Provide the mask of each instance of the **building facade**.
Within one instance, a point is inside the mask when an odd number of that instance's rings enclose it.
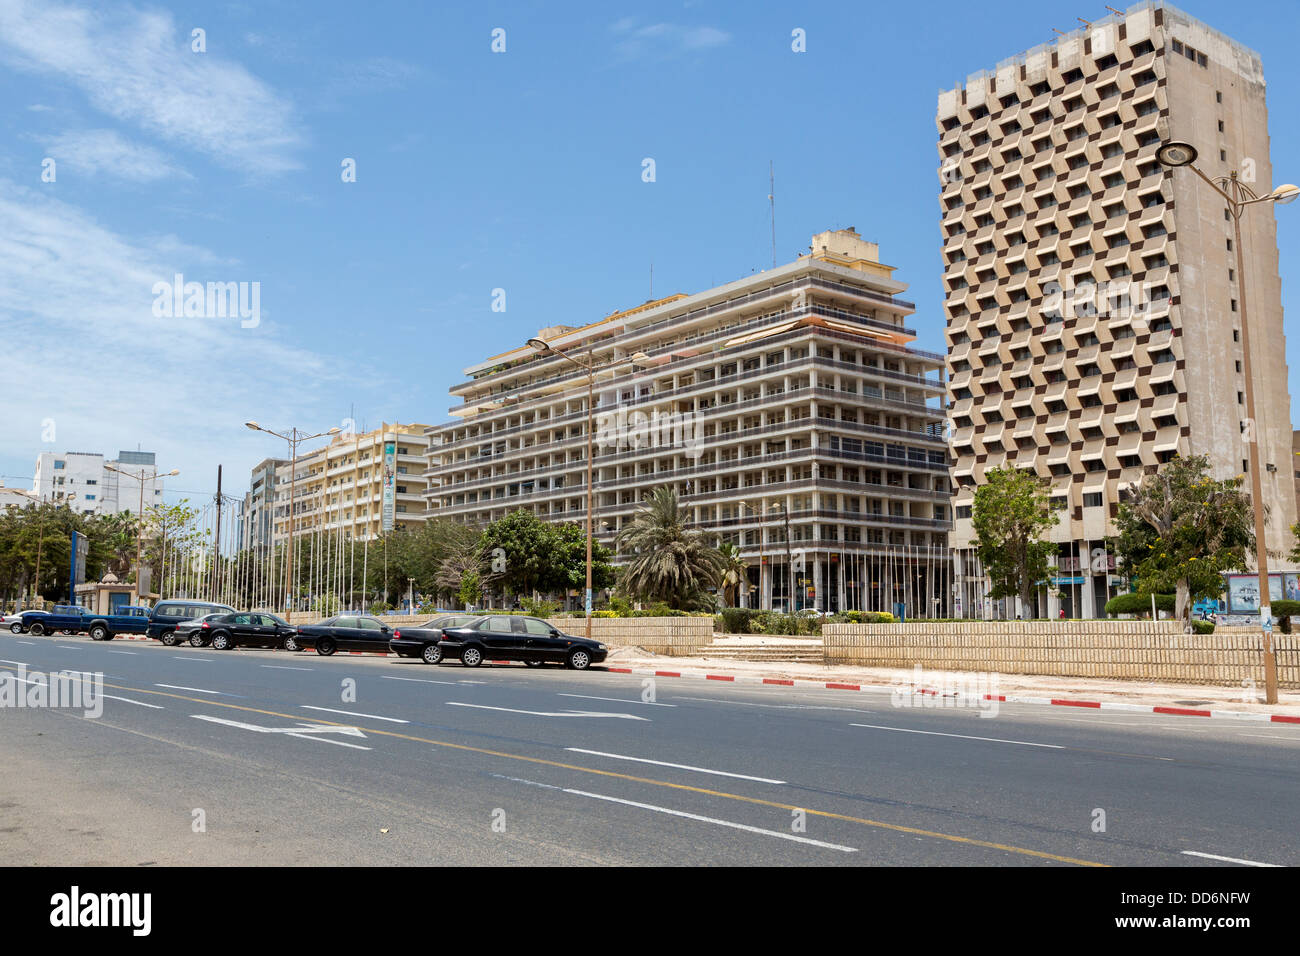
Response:
[[[1106,599],[1126,584],[1114,575],[1114,556],[1107,548],[1122,490],[1173,456],[1207,455],[1218,479],[1247,471],[1247,437],[1259,440],[1270,554],[1285,554],[1296,514],[1295,482],[1286,478],[1292,436],[1273,204],[1252,207],[1242,219],[1247,275],[1238,277],[1231,218],[1220,198],[1189,169],[1165,170],[1155,158],[1159,144],[1175,139],[1193,144],[1209,177],[1239,174],[1263,194],[1272,188],[1264,81],[1259,55],[1165,3],[1142,3],[1006,61],[939,95],[937,115],[955,509],[955,583],[962,614],[1100,616]],[[988,588],[973,554],[972,500],[985,472],[1000,465],[1028,469],[1050,481],[1060,521],[1051,536],[1063,549],[1052,585],[1041,589],[1036,609],[992,608],[983,601]],[[1243,278],[1248,291],[1256,422],[1246,423],[1240,303]]]
[[[272,498],[270,544],[278,545],[287,541],[289,526],[289,504],[291,487],[294,495],[293,520],[294,534],[322,533],[360,542],[377,538],[387,529],[411,528],[426,520],[424,496],[429,483],[424,473],[428,424],[384,424],[381,428],[362,433],[341,433],[321,448],[299,454],[292,484],[290,461],[270,458],[259,464],[250,477],[250,489],[255,489],[264,515],[269,494]],[[385,504],[390,508],[386,519]]]
[[[103,454],[78,452],[57,453],[41,452],[36,462],[32,493],[40,500],[66,505],[79,513],[108,515],[125,512],[138,515],[142,500],[145,510],[163,501],[162,479],[158,478],[154,452],[121,451],[116,459],[105,460]]]
[[[740,600],[749,607],[889,608],[904,600],[911,615],[936,613],[946,595],[950,489],[942,418],[943,356],[910,348],[916,334],[904,324],[915,307],[898,296],[907,289],[879,259],[878,247],[850,229],[817,234],[810,252],[787,264],[698,294],[656,300],[581,327],[555,326],[538,334],[549,345],[594,366],[593,418],[594,532],[609,547],[648,493],[663,485],[676,489],[693,529],[738,547],[747,566],[750,589]],[[452,388],[455,421],[430,429],[429,498],[443,517],[482,526],[522,507],[549,521],[586,522],[588,375],[562,357],[523,345],[469,367],[466,381]]]

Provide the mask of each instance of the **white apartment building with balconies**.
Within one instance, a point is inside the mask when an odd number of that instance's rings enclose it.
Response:
[[[557,325],[538,334],[548,345],[594,365],[594,504],[596,537],[610,547],[647,493],[664,484],[676,490],[694,529],[738,546],[749,568],[748,606],[886,610],[905,600],[910,615],[941,613],[946,605],[950,487],[942,408],[944,357],[910,347],[916,334],[904,324],[915,307],[899,297],[907,289],[879,259],[878,247],[850,229],[817,234],[809,253],[786,265],[699,293],[659,299],[581,327]],[[561,357],[521,345],[465,369],[467,380],[451,389],[455,421],[429,429],[428,498],[443,517],[481,526],[523,507],[550,521],[586,522],[587,374]]]

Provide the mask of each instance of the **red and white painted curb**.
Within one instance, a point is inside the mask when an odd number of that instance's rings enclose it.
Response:
[[[1070,707],[1178,716],[1190,716],[1300,724],[1300,716],[1189,708],[1181,707],[1012,695],[991,695],[987,694],[973,699],[1013,703]],[[633,668],[609,667],[607,671],[641,676],[700,679],[727,682],[746,683],[847,691],[900,693],[909,689],[897,684],[873,685],[869,684],[761,677],[753,675],[732,675]],[[912,694],[938,696],[939,691],[923,688],[914,688]],[[948,695],[971,697],[973,695]]]

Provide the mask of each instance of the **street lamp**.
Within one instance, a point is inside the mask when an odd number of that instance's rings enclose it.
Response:
[[[574,358],[562,350],[551,345],[538,336],[527,339],[526,345],[541,355],[558,355],[583,371],[586,376],[588,393],[587,399],[586,450],[587,473],[586,480],[586,584],[584,605],[585,611],[585,635],[588,640],[592,640],[592,619],[593,601],[592,597],[593,503],[593,443],[594,421],[594,384],[596,371],[612,368],[617,362],[597,368],[590,350],[585,363]],[[643,352],[635,352],[629,359],[633,365],[646,365],[650,358]]]
[[[1239,179],[1235,169],[1229,176],[1212,179],[1194,164],[1199,154],[1195,147],[1185,142],[1171,141],[1161,145],[1156,153],[1157,160],[1167,168],[1189,167],[1197,176],[1225,200],[1233,221],[1239,294],[1239,304],[1245,385],[1246,413],[1250,428],[1247,438],[1256,542],[1256,555],[1260,594],[1259,614],[1262,629],[1267,703],[1276,704],[1278,698],[1276,662],[1273,642],[1262,483],[1257,441],[1254,427],[1255,411],[1247,303],[1246,275],[1240,221],[1246,207],[1262,202],[1288,204],[1300,196],[1300,188],[1292,184],[1281,185],[1261,197]]]
[[[291,450],[291,482],[288,517],[288,556],[286,568],[286,577],[291,613],[295,608],[293,589],[294,556],[293,545],[294,527],[293,522],[297,448],[299,443],[328,435],[332,436],[342,431],[337,425],[322,433],[310,434],[305,433],[296,428],[292,428],[286,433],[277,432],[262,426],[256,421],[249,420],[243,424],[251,430],[265,432],[288,442]]]
[[[143,482],[145,477],[146,469],[142,468],[138,474],[124,470],[109,464],[105,463],[104,468],[117,474],[133,478],[139,483],[139,500],[137,514],[137,551],[135,591],[135,604],[139,605],[141,601],[142,563],[143,502]],[[159,474],[156,469],[151,477],[155,479],[175,476],[179,475],[179,471],[175,469],[163,474]]]

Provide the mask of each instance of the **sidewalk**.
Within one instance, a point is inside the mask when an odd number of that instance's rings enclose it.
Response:
[[[1300,724],[1300,691],[1281,690],[1277,706],[1263,704],[1263,688],[1218,686],[1007,674],[997,674],[997,696],[1008,702],[1147,712],[1176,715],[1226,717]],[[761,662],[661,656],[637,647],[613,648],[607,660],[608,669],[645,675],[775,684],[811,689],[888,692],[917,683],[914,669],[860,667],[849,665],[824,665],[796,662]],[[918,690],[926,693],[929,685],[941,685],[960,678],[960,672],[925,669]]]

